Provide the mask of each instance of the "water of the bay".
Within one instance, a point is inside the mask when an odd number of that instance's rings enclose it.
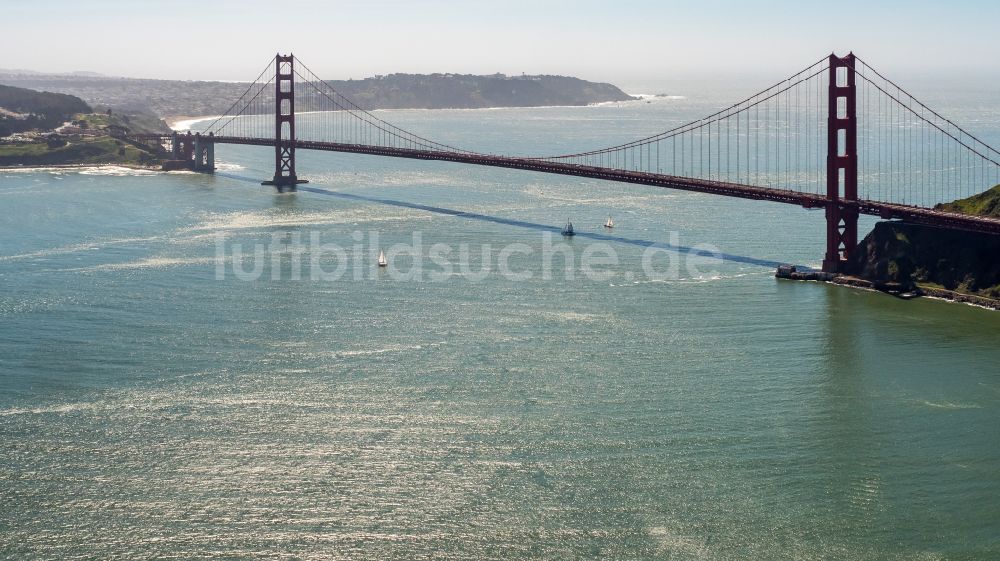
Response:
[[[933,300],[905,301],[881,294],[773,279],[775,262],[818,265],[824,245],[822,211],[564,177],[372,157],[300,152],[299,171],[316,190],[281,196],[258,183],[272,173],[268,148],[221,146],[216,176],[111,170],[0,172],[0,556],[12,559],[382,559],[587,558],[648,559],[994,559],[1000,555],[1000,313]],[[719,104],[691,96],[600,107],[386,112],[380,116],[433,139],[486,151],[532,153],[602,146],[656,132]],[[379,248],[412,243],[417,231],[424,246],[470,247],[472,267],[438,280],[408,281],[370,267]],[[618,256],[607,278],[593,279],[579,269],[543,279],[545,235],[570,219],[582,235],[566,241],[577,261],[588,246],[603,244]],[[312,280],[308,253],[296,280],[293,260],[276,246],[315,233],[352,257],[339,280]],[[980,99],[949,107],[991,139],[1000,136],[999,106]],[[259,279],[237,278],[231,251],[260,243],[267,253]],[[643,274],[643,256],[651,242],[670,246],[654,257],[658,267],[679,263],[677,273],[654,279]],[[715,246],[724,257],[703,270],[688,270],[688,246]],[[521,281],[499,273],[496,254],[511,244],[524,244],[509,262],[533,278]],[[493,250],[487,274],[479,274],[486,244]],[[609,214],[617,224],[612,234],[600,227]],[[380,247],[365,245],[376,232]]]

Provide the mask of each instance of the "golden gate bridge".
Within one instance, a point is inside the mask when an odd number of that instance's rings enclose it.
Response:
[[[627,143],[568,154],[533,156],[483,153],[440,143],[393,125],[349,100],[292,55],[276,55],[226,112],[199,134],[133,135],[133,140],[168,144],[174,158],[187,161],[195,171],[213,171],[215,144],[273,146],[275,157],[275,175],[264,183],[289,192],[305,181],[296,174],[296,149],[318,150],[491,166],[654,186],[825,209],[827,244],[822,269],[837,273],[858,245],[858,216],[863,214],[942,227],[1000,234],[1000,219],[935,210],[934,204],[977,194],[1000,182],[1000,152],[924,104],[853,53],[842,57],[831,54],[764,90],[702,118]],[[315,113],[296,130],[296,110]]]

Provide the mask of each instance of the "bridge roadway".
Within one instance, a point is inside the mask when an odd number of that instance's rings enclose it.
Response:
[[[295,148],[300,149],[361,154],[423,160],[443,161],[582,177],[667,188],[724,196],[791,204],[811,209],[825,208],[827,204],[826,196],[788,190],[751,186],[733,183],[600,167],[571,164],[535,159],[457,152],[451,152],[302,140],[295,140]],[[883,219],[897,219],[934,226],[1000,234],[1000,219],[972,216],[907,205],[866,200],[849,201],[841,200],[840,205],[846,209],[855,208],[859,214],[878,216]],[[211,139],[216,143],[265,146],[273,147],[276,142],[274,138],[249,138],[222,136],[215,136]]]

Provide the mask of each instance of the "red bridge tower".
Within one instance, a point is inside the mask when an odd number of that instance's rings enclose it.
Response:
[[[857,204],[858,176],[856,86],[855,56],[851,53],[842,58],[831,53],[829,61],[828,142],[827,169],[827,247],[822,269],[827,272],[841,272],[844,263],[856,249],[858,241],[858,208]]]
[[[275,171],[272,180],[263,182],[264,185],[274,185],[279,192],[290,191],[295,191],[297,184],[308,182],[297,178],[295,166],[295,147],[294,72],[294,55],[290,54],[286,56],[276,54],[275,59]]]

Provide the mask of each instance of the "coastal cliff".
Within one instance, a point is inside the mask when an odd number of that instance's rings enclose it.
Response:
[[[860,243],[841,273],[829,273],[783,265],[776,272],[776,277],[793,280],[816,280],[863,288],[875,289],[907,297],[926,295],[1000,310],[1000,235],[949,229],[897,221],[879,222]],[[937,205],[938,210],[981,216],[1000,217],[1000,185],[971,197]]]
[[[1000,236],[989,234],[945,229],[902,222],[880,222],[864,239],[848,263],[847,274],[872,282],[877,286],[897,288],[902,291],[923,290],[941,290],[993,299],[1000,299]]]
[[[864,239],[848,263],[848,274],[872,283],[877,288],[914,292],[968,302],[1000,309],[1000,235],[946,229],[900,222],[880,222]],[[982,193],[963,199],[937,205],[935,209],[979,216],[1000,217],[1000,184]]]

